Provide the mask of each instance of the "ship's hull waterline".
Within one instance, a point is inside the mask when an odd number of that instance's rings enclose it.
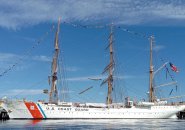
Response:
[[[184,110],[185,106],[170,106],[166,105],[160,106],[140,107],[124,108],[123,107],[117,108],[97,108],[73,106],[66,106],[50,104],[38,103],[30,102],[18,101],[20,102],[3,103],[2,105],[4,109],[8,112],[10,119],[135,119],[133,118],[140,119],[155,119],[174,118],[178,112]]]

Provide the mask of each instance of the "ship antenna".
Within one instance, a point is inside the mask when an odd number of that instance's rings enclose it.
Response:
[[[154,102],[155,100],[154,90],[153,85],[153,79],[154,73],[153,58],[153,48],[154,36],[150,36],[149,40],[150,42],[150,69],[149,74],[150,72],[149,77],[149,102]]]
[[[57,82],[57,75],[58,63],[59,47],[59,39],[60,23],[60,19],[59,17],[58,24],[58,25],[55,37],[54,46],[55,50],[52,62],[52,70],[51,81],[52,81],[51,85],[51,89],[49,95],[49,103],[52,103],[57,104],[58,102],[58,97]]]

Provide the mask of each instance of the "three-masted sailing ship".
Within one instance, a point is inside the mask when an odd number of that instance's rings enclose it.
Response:
[[[107,96],[106,103],[82,103],[84,104],[69,102],[60,102],[58,97],[57,78],[58,58],[60,49],[59,46],[59,42],[60,20],[58,26],[56,33],[54,46],[55,50],[52,63],[52,75],[50,76],[51,84],[51,88],[49,94],[49,102],[38,101],[40,102],[35,102],[23,100],[3,100],[2,107],[7,111],[10,118],[13,119],[97,119],[95,118],[102,119],[113,119],[136,118],[172,118],[176,117],[176,113],[185,109],[185,105],[170,105],[165,101],[161,101],[156,98],[154,91],[153,79],[154,77],[154,69],[152,61],[152,53],[154,36],[150,36],[150,70],[149,97],[149,102],[139,102],[136,104],[128,98],[124,102],[120,103],[113,103],[112,99],[113,83],[114,80],[113,71],[115,64],[114,65],[113,38],[113,26],[111,26],[111,30],[110,34],[108,47],[110,54],[110,63],[105,68],[103,73],[107,72],[108,76],[104,81],[103,79],[102,85],[107,84],[108,88],[108,92]]]

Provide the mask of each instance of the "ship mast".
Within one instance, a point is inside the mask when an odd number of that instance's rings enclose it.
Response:
[[[112,104],[112,97],[113,83],[113,66],[114,62],[113,57],[113,27],[111,24],[111,32],[109,41],[109,45],[110,59],[109,75],[108,80],[108,91],[107,100],[107,104]]]
[[[54,46],[55,50],[52,62],[52,69],[51,82],[52,80],[51,84],[51,88],[49,96],[49,103],[52,103],[57,104],[58,102],[58,97],[57,82],[57,74],[58,64],[59,48],[59,39],[60,23],[60,19],[59,17],[58,24],[58,25],[55,37]]]
[[[107,49],[109,48],[110,57],[110,61],[109,63],[105,68],[103,72],[103,73],[107,72],[108,74],[108,78],[103,81],[101,85],[105,84],[106,82],[108,85],[108,90],[106,102],[107,105],[112,104],[112,99],[113,83],[113,70],[114,64],[113,49],[113,26],[112,24],[110,28],[111,32],[109,38],[109,44],[107,48]]]
[[[152,36],[149,38],[150,42],[150,69],[149,74],[150,72],[149,77],[149,102],[154,102],[155,100],[154,90],[153,83],[154,70],[153,61],[153,48],[154,36]]]

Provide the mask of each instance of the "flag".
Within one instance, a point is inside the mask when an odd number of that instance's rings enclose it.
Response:
[[[170,62],[169,65],[170,63],[171,70],[175,72],[179,72],[176,66],[174,65]]]

